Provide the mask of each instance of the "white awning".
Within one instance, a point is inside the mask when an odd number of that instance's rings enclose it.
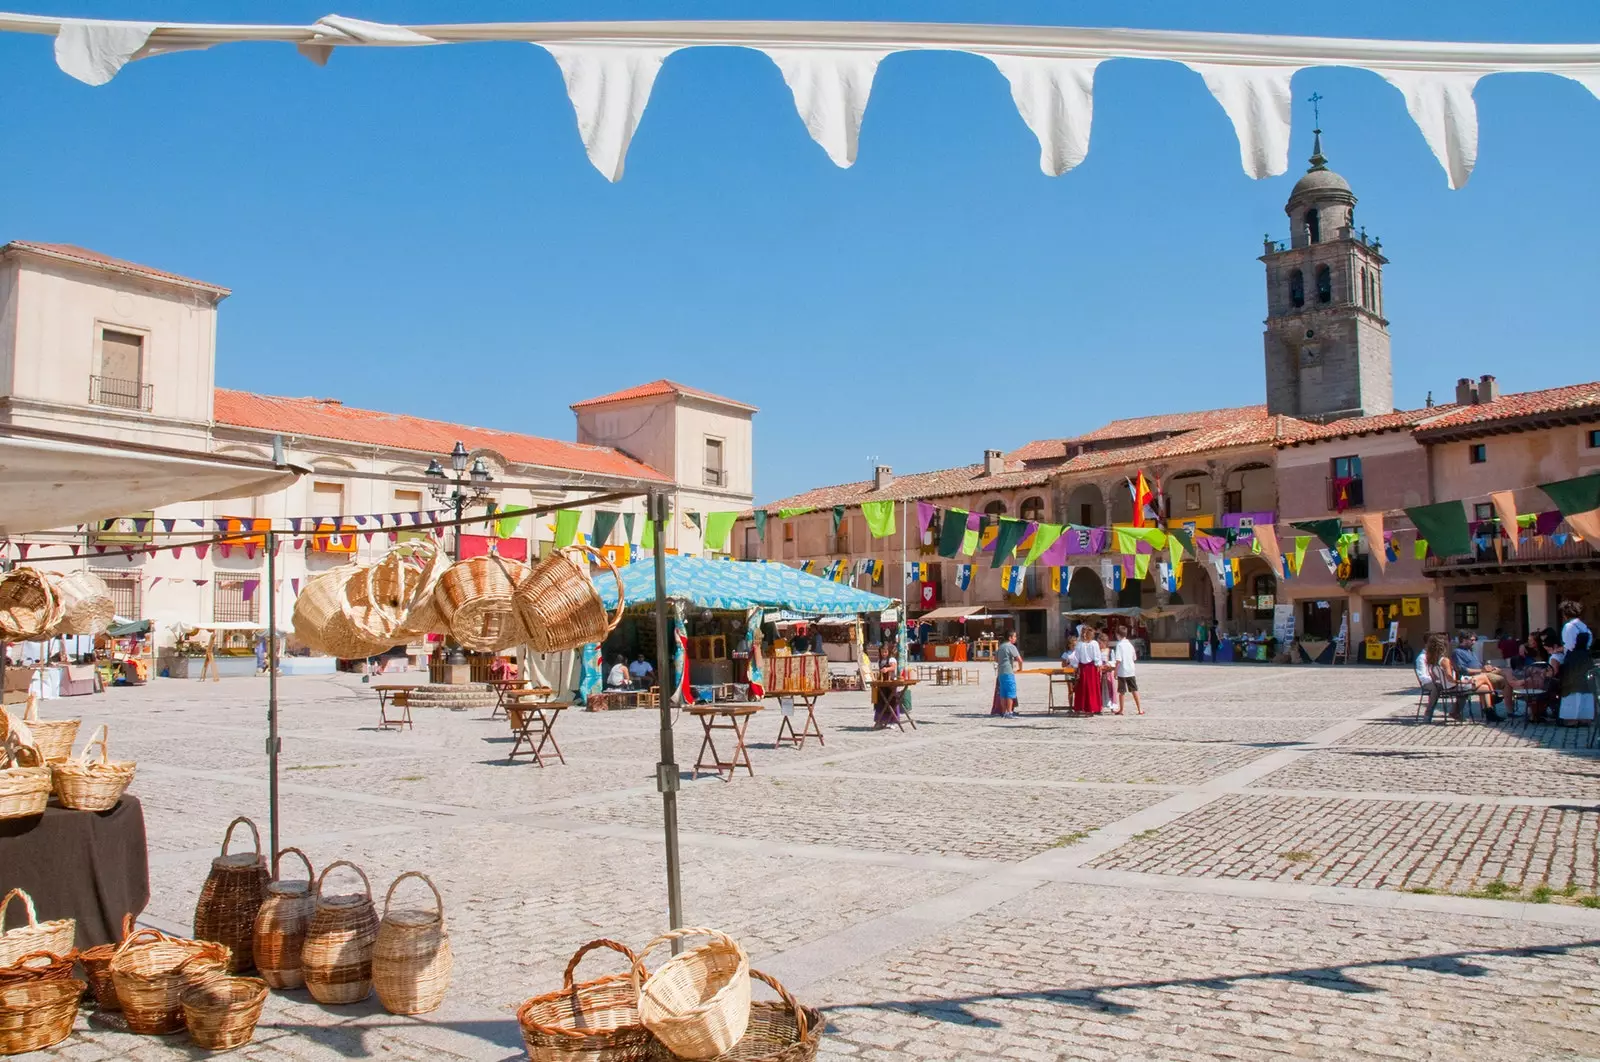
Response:
[[[120,444],[102,445],[78,441],[53,433],[8,434],[0,428],[0,483],[4,483],[4,504],[0,506],[0,535],[19,535],[119,517],[174,503],[251,497],[280,490],[297,480],[300,471],[250,459],[182,455],[174,451]]]
[[[984,615],[985,611],[984,606],[972,605],[965,606],[947,606],[939,608],[915,618],[918,622],[964,619]]]

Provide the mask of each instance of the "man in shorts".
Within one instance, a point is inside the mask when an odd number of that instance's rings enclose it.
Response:
[[[1137,651],[1125,628],[1121,633],[1113,651],[1113,658],[1115,662],[1118,696],[1118,714],[1124,714],[1127,695],[1131,693],[1135,702],[1137,714],[1144,714],[1139,695],[1136,674]]]

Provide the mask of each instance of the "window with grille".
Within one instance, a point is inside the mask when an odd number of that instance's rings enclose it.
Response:
[[[100,577],[105,583],[113,603],[115,615],[124,619],[136,620],[143,618],[142,601],[142,583],[139,577],[122,570],[91,569],[92,573]]]
[[[219,578],[214,583],[213,622],[258,622],[262,589],[260,579],[241,579]],[[247,586],[251,583],[256,584],[246,601]]]
[[[91,377],[90,401],[96,404],[143,410],[150,409],[150,391],[143,378],[145,336],[104,327],[100,331],[95,374]]]

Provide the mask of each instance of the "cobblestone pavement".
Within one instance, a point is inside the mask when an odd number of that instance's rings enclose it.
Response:
[[[685,779],[680,799],[686,918],[739,937],[756,963],[829,1013],[824,1059],[1600,1059],[1600,910],[1581,905],[1599,886],[1600,761],[1578,730],[1413,723],[1408,671],[1145,664],[1140,675],[1148,716],[1087,719],[1044,715],[1045,680],[1023,675],[1023,718],[988,717],[989,686],[917,690],[918,730],[874,732],[863,694],[829,694],[816,711],[828,744],[774,749],[777,712],[760,713],[748,731],[756,777]],[[641,944],[666,924],[660,797],[653,788],[659,724],[654,712],[567,713],[556,729],[567,765],[507,764],[508,728],[482,711],[415,710],[415,731],[378,732],[371,688],[346,677],[282,679],[282,843],[304,847],[318,868],[347,857],[367,870],[379,901],[398,872],[424,869],[443,893],[457,966],[446,1006],[423,1019],[389,1017],[375,1003],[319,1007],[303,992],[274,993],[245,1059],[514,1059],[523,1053],[513,1012],[524,997],[554,988],[573,949],[599,935]],[[187,933],[199,888],[229,819],[247,813],[265,828],[264,679],[170,683],[45,705],[111,724],[113,755],[138,759],[152,858],[152,900],[143,922]],[[133,1038],[82,1018],[76,1036],[48,1054],[72,1060],[193,1058],[184,1038]],[[673,743],[679,765],[693,765],[703,737],[691,717],[680,718]],[[411,885],[397,903],[415,904],[426,891]],[[598,956],[585,974],[618,969]]]

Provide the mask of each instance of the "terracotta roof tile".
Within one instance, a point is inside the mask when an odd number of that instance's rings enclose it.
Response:
[[[1523,417],[1582,410],[1600,411],[1600,382],[1588,382],[1543,390],[1506,394],[1491,402],[1457,406],[1450,412],[1419,426],[1416,430],[1419,435],[1450,429],[1460,429]]]
[[[1434,418],[1446,415],[1460,407],[1451,404],[1408,410],[1399,410],[1384,414],[1343,419],[1322,424],[1309,424],[1301,435],[1287,441],[1286,445],[1314,442],[1425,426]]]
[[[1147,416],[1115,420],[1092,432],[1079,436],[1073,441],[1082,443],[1136,437],[1159,433],[1182,432],[1225,425],[1241,418],[1258,418],[1266,415],[1266,408],[1263,404],[1251,406]]]
[[[1261,446],[1297,438],[1313,425],[1289,416],[1267,415],[1264,407],[1246,407],[1231,411],[1232,419],[1204,428],[1186,431],[1180,435],[1134,446],[1082,453],[1059,467],[1055,471],[1070,474],[1128,465],[1135,465],[1245,446]]]
[[[214,420],[220,425],[264,430],[283,434],[358,443],[433,454],[447,454],[458,439],[470,450],[488,449],[502,455],[508,462],[559,470],[667,482],[669,478],[617,450],[409,416],[348,407],[332,400],[270,396],[219,388],[215,392]]]
[[[228,288],[109,256],[74,245],[16,240],[0,247],[0,253],[14,249],[67,260],[109,270],[137,275],[162,281],[205,290],[226,296],[231,293]]]
[[[768,503],[762,507],[769,511],[787,508],[830,508],[837,505],[857,505],[863,502],[891,500],[915,500],[962,494],[978,494],[1027,486],[1043,486],[1049,482],[1050,470],[1007,471],[994,475],[985,475],[983,464],[974,465],[897,476],[881,491],[874,490],[872,480],[821,487]]]
[[[661,379],[572,404],[569,408],[576,410],[611,403],[670,394],[699,398],[755,412],[757,407],[706,391],[686,386],[667,379]]]

